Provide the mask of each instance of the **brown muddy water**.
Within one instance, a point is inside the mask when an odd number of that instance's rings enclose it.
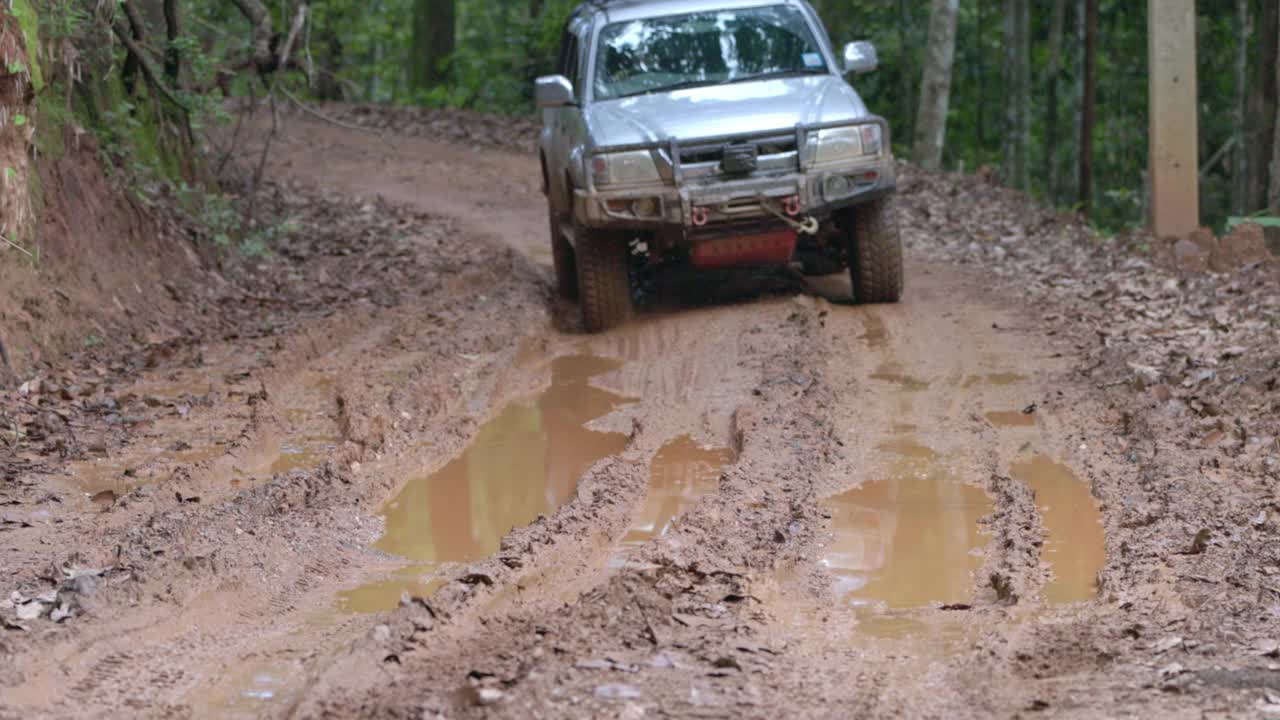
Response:
[[[971,601],[974,573],[982,563],[981,550],[986,541],[979,528],[979,519],[991,512],[993,504],[982,490],[959,481],[947,458],[911,439],[899,438],[880,445],[880,450],[895,457],[886,475],[828,500],[834,540],[825,550],[821,562],[835,577],[834,592],[844,602],[855,607],[882,605],[890,609],[922,607],[937,603],[959,603]]]
[[[651,464],[649,485],[645,502],[626,534],[614,550],[610,566],[621,566],[635,549],[654,538],[665,534],[675,520],[696,504],[699,499],[715,490],[723,467],[734,462],[733,454],[729,449],[701,447],[689,437],[683,436],[665,444],[656,454]]]
[[[1099,508],[1087,485],[1067,467],[1043,455],[1038,454],[1013,465],[1011,471],[1014,477],[1030,486],[1035,492],[1036,503],[1046,530],[1042,559],[1050,566],[1053,576],[1043,590],[1044,598],[1051,603],[1071,603],[1094,599],[1098,594],[1097,576],[1105,561],[1105,539]]]
[[[429,575],[443,564],[479,560],[498,551],[501,538],[514,528],[527,525],[541,515],[549,515],[574,495],[579,478],[597,461],[623,451],[627,442],[626,434],[592,431],[583,426],[632,401],[589,384],[590,378],[618,369],[620,361],[589,355],[558,357],[552,362],[550,386],[536,397],[511,403],[497,416],[483,425],[468,449],[441,469],[411,480],[385,510],[385,534],[374,547],[414,562],[414,569],[407,576],[393,577],[345,593],[341,603],[354,611],[367,612],[395,608],[403,590],[419,591],[432,589]]]
[[[1006,411],[995,411],[987,412],[985,417],[994,427],[1001,428],[1024,427],[1034,427],[1036,423],[1036,419],[1034,413],[1026,413],[1016,410],[1008,410]]]

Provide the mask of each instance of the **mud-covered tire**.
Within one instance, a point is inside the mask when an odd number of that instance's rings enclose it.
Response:
[[[630,319],[633,309],[628,264],[628,247],[624,236],[613,233],[583,232],[578,239],[575,255],[580,306],[585,330],[589,333],[598,333],[624,324]]]
[[[571,300],[577,299],[579,290],[574,248],[560,231],[559,224],[553,212],[550,212],[549,232],[555,277],[555,286],[557,294],[563,298]]]
[[[858,303],[897,303],[901,298],[904,282],[902,245],[892,195],[853,208],[852,213],[852,231],[849,235],[849,268],[854,298]]]

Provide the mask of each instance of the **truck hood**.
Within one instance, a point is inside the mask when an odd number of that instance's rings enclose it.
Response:
[[[584,109],[584,120],[597,147],[660,141],[676,138],[683,141],[701,138],[794,128],[798,125],[857,119],[868,115],[860,96],[841,78],[829,74],[719,85],[596,102]]]

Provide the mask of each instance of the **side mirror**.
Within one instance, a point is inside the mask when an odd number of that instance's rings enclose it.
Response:
[[[843,54],[845,73],[863,74],[871,72],[878,68],[878,57],[876,49],[872,43],[863,41],[846,44]]]
[[[535,95],[536,103],[539,108],[556,108],[575,104],[574,89],[569,79],[562,75],[551,75],[537,78],[535,84]]]

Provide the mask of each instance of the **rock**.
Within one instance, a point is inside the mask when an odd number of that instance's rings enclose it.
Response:
[[[380,624],[375,626],[372,632],[372,636],[375,641],[382,643],[388,642],[391,638],[391,630],[389,626],[385,624]]]
[[[475,693],[476,703],[483,706],[488,706],[497,704],[506,700],[506,693],[496,688],[488,687],[482,687],[477,689]]]

